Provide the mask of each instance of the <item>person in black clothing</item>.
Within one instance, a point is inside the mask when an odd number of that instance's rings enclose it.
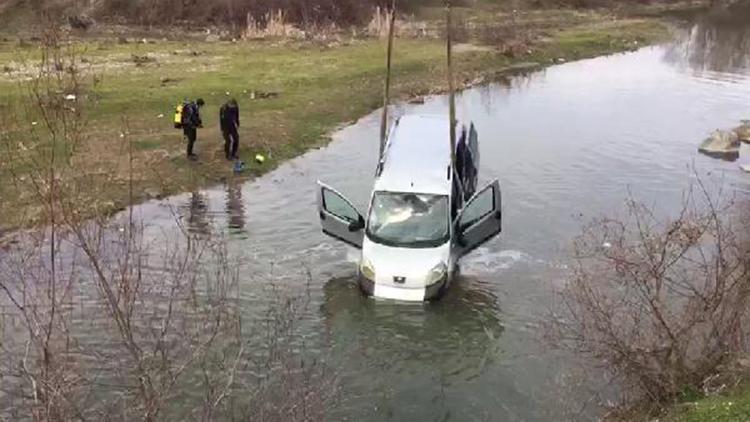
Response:
[[[197,129],[203,127],[200,114],[200,110],[205,104],[203,99],[199,98],[196,102],[190,102],[184,105],[183,110],[183,132],[187,142],[187,155],[188,159],[195,160],[199,157],[193,152],[195,142],[197,139]]]
[[[240,125],[239,114],[239,108],[235,99],[229,99],[220,109],[220,125],[225,144],[225,155],[227,160],[234,160],[238,159],[237,152],[238,154],[239,138],[238,129]]]

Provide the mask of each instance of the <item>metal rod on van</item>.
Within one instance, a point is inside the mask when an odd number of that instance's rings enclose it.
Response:
[[[448,85],[449,89],[449,119],[451,164],[454,168],[456,160],[456,116],[455,91],[452,62],[452,9],[451,0],[446,0],[446,28],[447,50]]]
[[[391,72],[392,55],[394,34],[396,11],[396,0],[393,0],[390,12],[390,20],[388,37],[387,60],[386,64],[387,68],[384,98],[384,103],[382,115],[380,137],[380,144],[379,159],[382,159],[385,147],[387,135],[388,115],[388,110],[390,98]]]

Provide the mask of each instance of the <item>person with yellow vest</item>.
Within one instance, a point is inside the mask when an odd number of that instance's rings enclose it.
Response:
[[[197,160],[198,156],[194,152],[194,146],[197,139],[197,129],[203,127],[202,120],[200,114],[200,110],[205,104],[204,100],[200,98],[194,102],[186,101],[176,107],[174,121],[175,128],[183,130],[184,137],[187,143],[187,158],[191,160]]]

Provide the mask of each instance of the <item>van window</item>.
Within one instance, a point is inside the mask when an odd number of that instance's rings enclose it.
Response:
[[[495,209],[494,189],[487,189],[474,198],[465,208],[459,223],[460,230],[464,230],[480,221]]]
[[[434,247],[441,245],[447,242],[450,236],[448,196],[438,195],[407,193],[376,192],[371,206],[367,234],[372,241],[390,246],[419,248]]]
[[[332,214],[346,221],[352,222],[358,220],[359,216],[358,212],[344,199],[336,193],[323,187],[323,200],[325,209]]]

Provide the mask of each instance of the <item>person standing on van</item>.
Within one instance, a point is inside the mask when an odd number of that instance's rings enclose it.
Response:
[[[182,111],[183,131],[187,144],[187,158],[191,160],[197,160],[198,156],[194,152],[194,146],[197,139],[197,129],[203,127],[202,120],[200,114],[200,110],[205,104],[203,99],[199,98],[196,102],[189,102],[185,104]]]
[[[232,98],[223,105],[220,109],[220,125],[225,144],[225,155],[227,160],[238,160],[238,155],[239,138],[238,129],[240,125],[239,114],[239,108],[236,100]]]

